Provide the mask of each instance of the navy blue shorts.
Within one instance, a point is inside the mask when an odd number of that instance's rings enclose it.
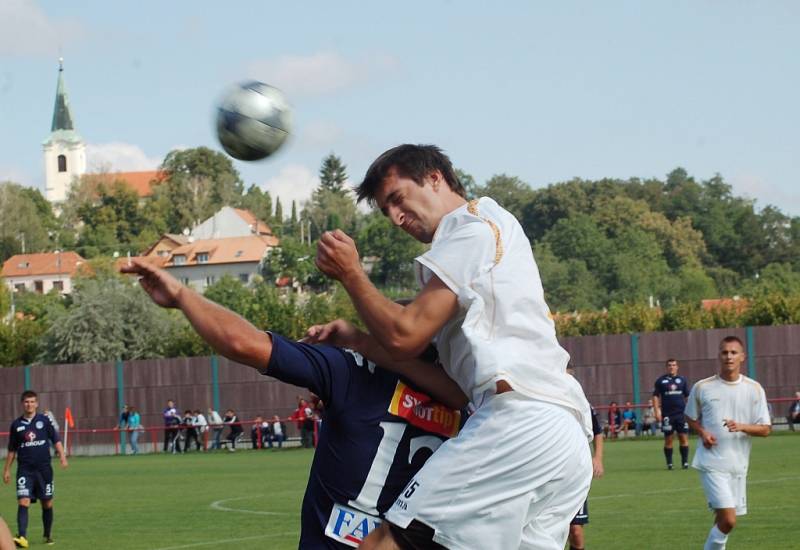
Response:
[[[670,435],[673,433],[684,434],[688,433],[689,429],[688,424],[685,419],[683,414],[675,414],[662,417],[662,431],[665,436]]]
[[[570,523],[572,525],[584,525],[589,523],[588,499],[586,499],[576,515]]]
[[[52,467],[49,465],[34,469],[32,468],[21,468],[17,470],[16,489],[17,499],[25,498],[29,498],[34,502],[37,500],[49,500],[53,498],[54,494],[53,472]]]

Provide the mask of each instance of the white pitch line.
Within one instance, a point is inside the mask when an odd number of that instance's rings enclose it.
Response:
[[[210,507],[215,510],[227,512],[236,512],[249,514],[273,516],[285,516],[290,514],[286,512],[282,512],[260,511],[244,509],[230,508],[222,504],[234,501],[251,499],[260,497],[264,495],[249,495],[242,497],[237,497],[215,501],[210,504]]]
[[[290,532],[286,533],[277,533],[255,536],[246,537],[202,542],[176,546],[164,547],[153,550],[175,550],[220,544],[248,541],[274,537],[289,536],[295,534],[294,532]]]
[[[651,496],[663,494],[691,491],[696,489],[699,487],[688,487],[684,488],[667,489],[655,491],[649,491],[637,493],[629,493],[591,497],[588,499],[592,501],[604,500],[618,498],[627,498],[641,496]],[[787,481],[793,481],[800,480],[800,476],[794,476],[792,477],[787,477],[763,480],[748,481],[748,485],[754,485],[775,483]]]

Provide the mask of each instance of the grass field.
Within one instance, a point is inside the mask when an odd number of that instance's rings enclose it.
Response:
[[[59,549],[152,549],[167,550],[223,547],[242,549],[291,549],[297,547],[300,505],[313,452],[298,449],[279,451],[247,451],[232,453],[74,458],[68,471],[56,470],[55,537]],[[660,439],[614,441],[606,444],[606,476],[594,483],[590,497],[590,525],[586,526],[587,549],[701,549],[712,518],[705,506],[697,471],[665,470]],[[800,435],[784,432],[754,442],[748,488],[749,515],[742,517],[727,546],[730,550],[800,548],[797,531],[800,470],[797,464]],[[0,487],[0,513],[15,531],[16,507],[11,485]],[[37,506],[30,514],[29,538],[32,548],[45,547],[41,542],[41,513]]]

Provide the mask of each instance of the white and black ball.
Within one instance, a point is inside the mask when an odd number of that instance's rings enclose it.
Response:
[[[221,99],[217,111],[217,135],[221,145],[228,154],[239,160],[252,161],[266,158],[278,150],[285,141],[291,130],[291,109],[284,95],[279,89],[259,81],[246,81],[238,84],[230,88]]]

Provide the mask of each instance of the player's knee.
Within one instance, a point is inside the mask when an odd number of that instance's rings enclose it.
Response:
[[[735,513],[729,513],[727,510],[726,512],[718,514],[717,523],[719,530],[726,534],[730,533],[734,528],[736,524],[736,517]]]

